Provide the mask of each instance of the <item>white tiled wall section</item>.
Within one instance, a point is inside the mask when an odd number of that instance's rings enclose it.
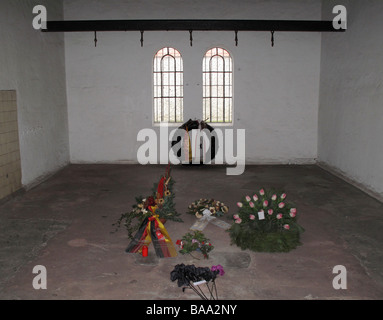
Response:
[[[21,169],[18,132],[16,94],[16,91],[12,90],[0,90],[0,199],[1,199],[13,193],[21,188]]]

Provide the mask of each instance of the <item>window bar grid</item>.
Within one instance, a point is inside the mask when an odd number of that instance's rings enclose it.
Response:
[[[222,123],[232,122],[231,114],[232,94],[232,61],[229,53],[225,50],[221,48],[214,48],[207,52],[204,59],[204,92],[203,96],[204,100],[204,114],[206,118],[208,112],[210,117],[209,122],[224,122]]]
[[[154,71],[154,103],[155,111],[154,122],[181,122],[183,110],[182,104],[183,94],[183,74],[182,57],[176,49],[167,47],[158,51],[155,56]]]

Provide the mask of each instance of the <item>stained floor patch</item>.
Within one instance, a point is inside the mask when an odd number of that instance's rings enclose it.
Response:
[[[33,219],[1,219],[0,224],[0,289],[22,266],[36,257],[41,249],[46,245],[48,241],[61,231],[65,230],[69,223],[60,221]]]

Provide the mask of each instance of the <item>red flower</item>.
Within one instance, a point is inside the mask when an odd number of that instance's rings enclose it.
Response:
[[[156,205],[155,200],[153,196],[149,196],[146,202],[146,208],[151,207],[149,206],[154,206]]]

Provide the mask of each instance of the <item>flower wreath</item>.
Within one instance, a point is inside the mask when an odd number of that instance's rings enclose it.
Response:
[[[195,215],[198,219],[203,217],[203,211],[207,209],[209,210],[212,216],[222,216],[227,213],[229,209],[228,208],[223,202],[217,201],[213,199],[208,199],[202,198],[200,199],[195,201],[188,206],[188,211],[187,213]]]
[[[232,243],[244,249],[248,249],[261,252],[287,252],[297,247],[300,243],[300,234],[305,231],[297,222],[297,210],[293,204],[286,202],[286,193],[277,192],[274,190],[267,190],[261,189],[258,194],[256,192],[251,198],[248,194],[241,201],[237,203],[238,209],[238,213],[233,215],[234,222],[229,230]]]

